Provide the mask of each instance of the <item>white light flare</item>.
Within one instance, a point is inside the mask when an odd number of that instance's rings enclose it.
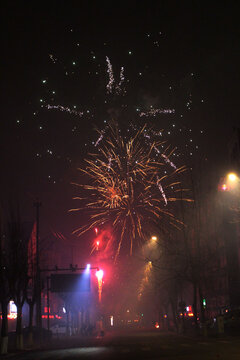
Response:
[[[167,203],[167,198],[164,191],[159,179],[158,177],[157,179],[157,185],[161,193],[165,203],[165,207],[166,206],[168,202]]]

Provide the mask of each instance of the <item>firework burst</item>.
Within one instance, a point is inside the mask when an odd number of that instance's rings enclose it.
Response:
[[[80,201],[81,206],[70,211],[88,212],[89,220],[87,224],[75,230],[74,233],[80,236],[94,227],[102,227],[111,226],[115,237],[116,252],[115,259],[117,258],[123,243],[127,244],[132,255],[133,245],[141,245],[147,238],[148,232],[151,226],[158,226],[167,219],[167,223],[179,227],[182,223],[174,216],[174,212],[170,204],[178,200],[191,200],[176,196],[183,191],[180,182],[175,178],[186,170],[185,166],[177,167],[170,159],[173,152],[164,140],[154,139],[154,132],[145,125],[137,132],[134,127],[127,129],[125,134],[118,128],[117,124],[109,124],[104,131],[98,132],[102,142],[97,141],[97,153],[89,154],[89,158],[85,160],[86,166],[80,170],[87,182],[77,184],[83,191],[83,197],[74,197]]]

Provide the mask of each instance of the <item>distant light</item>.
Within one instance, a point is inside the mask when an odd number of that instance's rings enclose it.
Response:
[[[157,236],[152,236],[151,239],[152,241],[156,241],[157,240]]]
[[[66,310],[64,306],[62,310],[63,310],[63,313],[66,313]]]
[[[226,184],[222,184],[221,189],[222,191],[226,191],[228,188]]]
[[[94,229],[97,236],[98,232],[98,228],[94,227],[96,228]]]
[[[113,326],[113,316],[110,316],[110,325]]]
[[[90,271],[90,269],[91,265],[89,264],[87,264],[86,269],[86,271]]]
[[[15,302],[11,300],[10,303],[10,314],[15,313],[17,313],[17,307],[15,303],[13,303]]]

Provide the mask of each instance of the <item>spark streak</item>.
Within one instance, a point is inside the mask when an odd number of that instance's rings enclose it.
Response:
[[[147,112],[142,112],[138,115],[141,117],[145,117],[144,116],[146,117],[155,116],[158,114],[174,114],[175,112],[175,110],[173,109],[152,109]]]
[[[114,79],[113,71],[111,63],[108,57],[106,57],[107,65],[107,71],[109,75],[109,81],[106,87],[107,87],[108,93],[112,93],[113,89],[113,85],[115,80]]]
[[[79,112],[75,110],[68,108],[70,107],[66,107],[59,105],[51,105],[49,103],[46,107],[51,110],[53,109],[55,110],[59,110],[63,112],[68,112],[70,114],[74,114],[74,115],[82,117],[84,114],[84,112]]]

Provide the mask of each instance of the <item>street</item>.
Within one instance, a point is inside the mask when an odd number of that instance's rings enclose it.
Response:
[[[154,331],[134,330],[129,330],[123,329],[120,331],[115,331],[107,332],[104,337],[85,338],[79,337],[53,339],[50,343],[42,345],[42,350],[26,350],[20,353],[10,353],[4,357],[14,360],[27,359],[42,359],[46,360],[51,359],[142,359],[181,359],[188,360],[192,359],[196,360],[200,359],[209,360],[215,359],[234,360],[240,358],[240,336],[224,336],[216,338],[192,337]]]

